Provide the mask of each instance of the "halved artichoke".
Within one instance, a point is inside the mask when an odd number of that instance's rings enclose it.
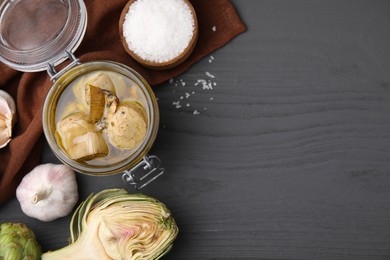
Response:
[[[165,205],[157,200],[142,194],[128,194],[124,189],[109,189],[100,192],[95,195],[91,194],[76,210],[72,218],[70,225],[71,238],[70,240],[71,244],[64,248],[53,252],[48,252],[42,255],[42,260],[70,259],[159,259],[169,251],[178,233],[178,228],[170,212]]]

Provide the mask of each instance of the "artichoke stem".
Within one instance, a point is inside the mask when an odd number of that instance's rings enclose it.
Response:
[[[78,243],[73,243],[61,249],[54,251],[50,251],[43,254],[42,255],[42,260],[48,260],[75,259],[93,259],[93,256],[92,258],[88,258],[88,256],[94,252],[89,252],[78,245]]]
[[[41,260],[53,260],[74,259],[93,260],[97,259],[102,260],[106,260],[111,259],[105,255],[105,252],[100,250],[91,245],[80,237],[77,241],[65,247],[55,251],[50,251],[43,254],[42,253]],[[95,237],[92,238],[96,239]]]

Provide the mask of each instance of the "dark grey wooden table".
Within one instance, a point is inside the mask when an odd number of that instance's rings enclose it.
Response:
[[[157,140],[151,152],[161,158],[168,172],[141,192],[162,200],[172,211],[180,229],[180,233],[171,252],[164,259],[390,259],[390,1],[328,1],[234,0],[233,3],[248,27],[248,31],[197,64],[183,75],[155,88],[161,112],[161,124]],[[46,224],[24,216],[17,201],[13,200],[0,208],[0,221],[19,221],[27,224],[35,231],[44,250],[53,250],[66,245],[70,216]],[[123,183],[119,175],[110,177],[93,177],[78,175],[79,188],[81,198],[106,188],[119,187],[134,191]],[[43,155],[43,162],[58,162],[46,146]]]

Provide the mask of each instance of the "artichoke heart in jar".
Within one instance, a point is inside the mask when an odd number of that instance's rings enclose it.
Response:
[[[128,157],[145,138],[147,130],[147,121],[146,100],[136,84],[132,81],[115,72],[101,71],[99,70],[82,76],[73,82],[61,96],[58,102],[56,113],[56,139],[60,146],[67,154],[69,158],[73,160],[86,161],[96,164],[119,160]]]
[[[79,172],[102,175],[120,172],[127,169],[140,160],[149,150],[155,138],[158,126],[158,111],[156,98],[147,82],[133,70],[121,64],[105,61],[80,64],[68,71],[56,81],[45,102],[44,111],[44,131],[50,147],[59,159],[72,167]]]

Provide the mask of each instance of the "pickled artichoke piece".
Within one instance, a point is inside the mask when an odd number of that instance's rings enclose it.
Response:
[[[72,159],[77,160],[82,160],[86,161],[101,157],[107,156],[108,152],[108,147],[103,137],[101,132],[89,132],[81,136],[75,137],[73,140],[73,146],[69,149],[69,153]]]
[[[104,73],[100,73],[86,79],[81,80],[75,85],[73,89],[75,97],[79,101],[83,111],[90,114],[91,94],[91,86],[97,88],[108,91],[111,93],[116,94],[115,86],[109,75]]]
[[[146,135],[147,129],[147,117],[146,112],[142,105],[137,102],[133,101],[124,101],[115,106],[116,109],[109,109],[107,115],[107,125],[105,131],[108,137],[111,144],[116,147],[122,149],[132,149],[139,145],[144,139]]]
[[[92,123],[95,123],[102,119],[103,113],[104,113],[105,101],[105,96],[104,91],[100,88],[91,85],[89,86],[90,92],[89,90],[90,96],[90,119]]]
[[[78,104],[80,110],[84,111],[85,113],[89,113],[89,105],[87,102],[87,89],[89,88],[84,77],[78,81],[76,83],[73,88],[73,92],[76,99],[76,103]]]
[[[68,155],[70,159],[77,160],[91,160],[95,158],[107,156],[109,150],[101,132],[96,127],[96,126],[89,121],[89,117],[83,112],[76,112],[67,116],[57,123],[56,137]]]
[[[87,82],[87,85],[93,86],[101,89],[106,90],[114,94],[115,94],[115,88],[114,84],[109,75],[108,75],[104,73],[100,73],[94,78],[90,81]]]
[[[119,100],[118,97],[111,93],[107,93],[106,91],[105,102],[105,108],[104,117],[107,117],[109,113],[110,114],[114,114],[116,111],[119,104]]]

